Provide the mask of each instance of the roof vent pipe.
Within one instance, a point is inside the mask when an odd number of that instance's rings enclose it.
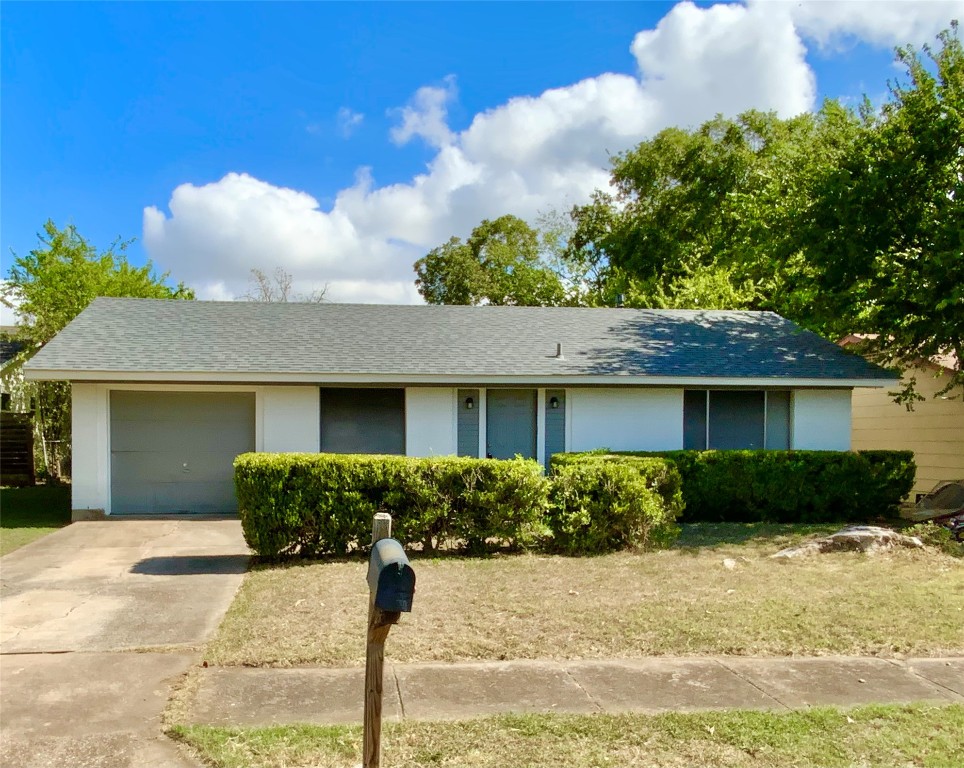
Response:
[[[555,357],[555,359],[561,360],[565,360],[562,350],[562,344],[557,342],[557,347]]]

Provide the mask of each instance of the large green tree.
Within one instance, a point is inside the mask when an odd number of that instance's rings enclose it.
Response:
[[[28,343],[22,357],[28,357],[45,344],[98,296],[193,299],[194,293],[182,284],[173,287],[167,284],[167,275],[156,275],[150,262],[141,267],[131,265],[124,254],[130,242],[117,241],[101,253],[70,224],[61,229],[48,219],[38,236],[39,246],[24,256],[15,255],[3,289],[5,300],[19,308],[19,336]],[[64,382],[38,382],[26,386],[36,405],[35,421],[48,473],[56,479],[70,450],[70,386]]]
[[[810,181],[821,168],[831,167],[850,149],[860,127],[859,117],[830,100],[816,113],[783,120],[771,113],[749,111],[733,119],[717,117],[690,131],[672,127],[613,159],[612,193],[597,192],[590,203],[572,211],[576,226],[568,247],[569,260],[589,263],[606,274],[599,301],[609,305],[621,298],[628,304],[665,307],[774,309],[785,313],[799,299],[801,266],[793,234],[796,220],[810,203]]]
[[[565,297],[565,290],[559,277],[541,257],[543,247],[539,231],[515,216],[508,215],[492,220],[485,220],[476,227],[466,241],[454,237],[415,262],[416,284],[421,294],[429,304],[475,305],[479,304],[541,306],[561,304]]]
[[[814,203],[801,220],[800,242],[813,276],[813,312],[837,332],[857,331],[872,335],[868,346],[882,358],[903,365],[949,353],[957,359],[957,374],[947,387],[964,386],[961,364],[964,359],[964,55],[956,24],[939,35],[939,49],[898,48],[897,57],[907,78],[891,86],[891,98],[862,130],[853,150],[813,180]]]
[[[865,103],[857,113],[829,100],[815,113],[786,120],[751,110],[734,119],[715,118],[692,132],[672,127],[614,159],[611,193],[597,192],[590,204],[572,210],[575,227],[568,244],[568,259],[588,265],[603,276],[597,302],[612,305],[621,294],[630,305],[772,309],[830,338],[857,331],[871,337],[869,344],[882,360],[904,368],[919,360],[950,354],[959,367],[950,387],[964,384],[960,368],[964,341],[964,58],[956,24],[939,35],[936,49],[898,48],[897,59],[906,72],[879,110]]]

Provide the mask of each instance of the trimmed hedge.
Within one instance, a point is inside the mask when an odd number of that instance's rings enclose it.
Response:
[[[543,518],[548,502],[548,484],[537,462],[526,460],[506,461],[447,457],[419,459],[395,456],[247,453],[235,459],[235,484],[244,535],[251,549],[263,556],[341,554],[369,547],[373,514],[383,510],[393,514],[393,536],[406,546],[417,543],[430,551],[443,544],[457,544],[472,552],[506,544],[517,547],[532,544],[543,530]]]
[[[655,548],[670,545],[680,532],[674,521],[683,509],[679,473],[670,462],[660,458],[603,457],[590,456],[569,462],[563,461],[553,462],[551,479],[550,504],[547,520],[551,531],[553,548],[571,554],[592,554],[627,548]]]
[[[552,457],[551,464],[555,468],[587,462],[609,461],[617,462],[629,457],[659,457],[669,460],[677,467],[682,478],[682,496],[685,503],[684,522],[770,522],[791,523],[858,522],[895,514],[900,502],[911,490],[916,469],[911,451],[694,451],[686,450],[665,452],[592,452],[584,454],[560,454]]]

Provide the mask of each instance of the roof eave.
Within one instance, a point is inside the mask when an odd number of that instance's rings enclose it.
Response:
[[[208,372],[62,370],[27,367],[24,378],[35,381],[54,380],[99,383],[206,384],[297,384],[310,385],[331,384],[456,385],[613,386],[713,387],[874,388],[891,387],[899,382],[895,378],[731,377],[697,376],[662,376],[619,374],[500,375],[466,373],[452,374],[283,372]]]

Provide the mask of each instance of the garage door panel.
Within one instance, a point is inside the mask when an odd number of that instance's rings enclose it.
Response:
[[[228,514],[237,512],[237,506],[234,497],[233,483],[221,481],[214,483],[199,483],[195,482],[183,483],[157,483],[152,486],[154,495],[152,511],[164,513]]]
[[[111,412],[115,419],[143,422],[170,421],[174,420],[191,423],[205,423],[216,425],[228,421],[244,420],[249,415],[253,394],[236,392],[219,394],[205,393],[114,391],[111,397]]]
[[[255,449],[255,399],[252,393],[169,393],[133,391],[111,393],[111,498],[113,513],[237,513],[233,482],[233,461],[238,454]]]
[[[112,452],[113,463],[112,467],[115,473],[122,476],[128,482],[147,482],[152,481],[175,482],[215,482],[224,478],[226,465],[232,466],[237,453],[221,451],[201,451],[179,452],[145,451],[141,452],[128,451],[124,452]]]
[[[220,424],[188,421],[165,421],[115,420],[111,444],[112,451],[130,451],[134,452],[167,451],[175,453],[190,450],[217,452],[225,446],[243,445],[253,441],[253,425],[240,424],[235,421],[227,420]]]

